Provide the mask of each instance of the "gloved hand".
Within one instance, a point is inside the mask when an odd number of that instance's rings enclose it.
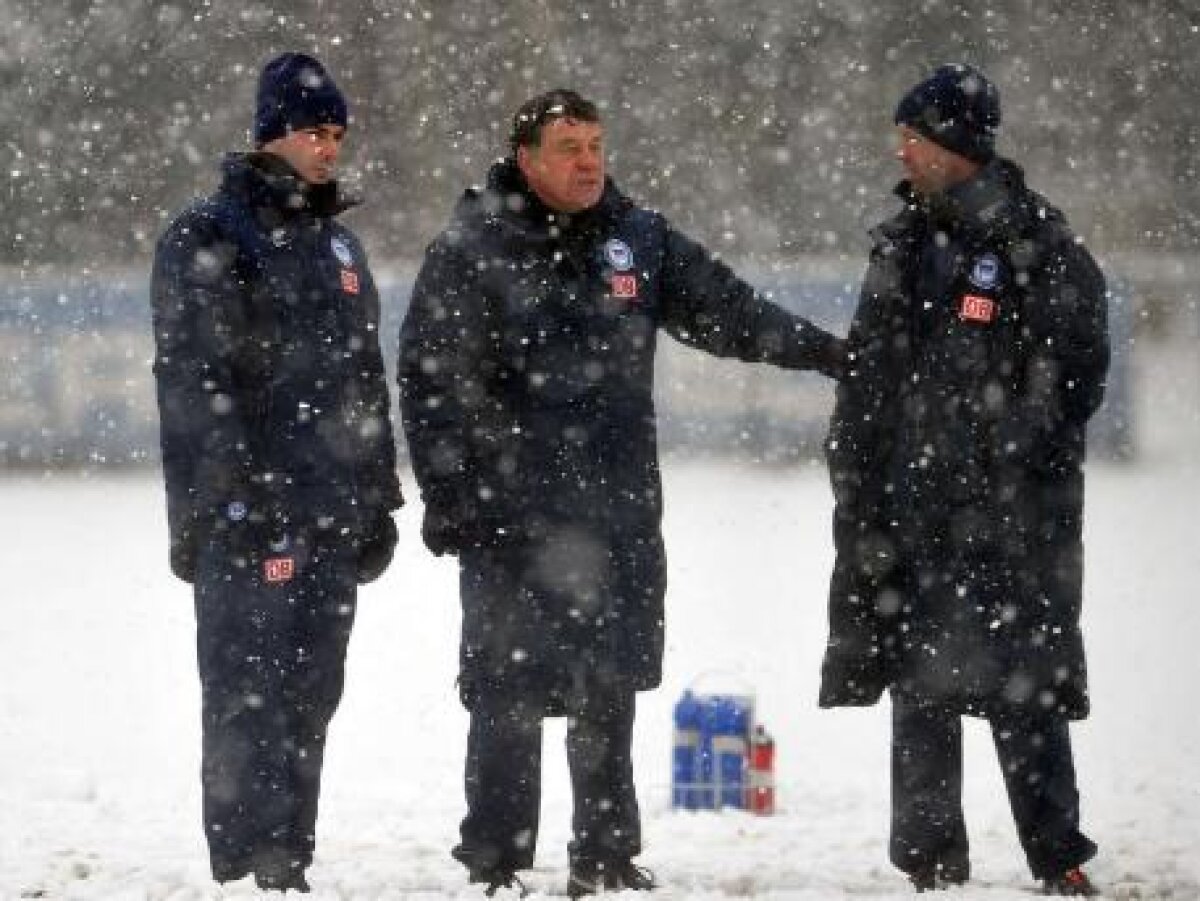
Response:
[[[447,554],[456,555],[462,551],[467,544],[467,535],[458,515],[439,505],[426,504],[422,526],[422,538],[427,548],[436,556]]]
[[[366,584],[372,582],[384,573],[391,561],[398,539],[398,532],[390,514],[384,513],[378,518],[371,532],[360,540],[356,566],[356,579],[359,584]]]

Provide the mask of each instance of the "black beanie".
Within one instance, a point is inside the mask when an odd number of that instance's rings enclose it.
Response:
[[[911,89],[900,101],[895,114],[895,124],[909,127],[950,151],[976,161],[986,163],[993,157],[995,137],[1001,121],[998,89],[978,70],[966,64],[948,64],[938,68],[926,79]]]
[[[348,119],[347,105],[344,97],[319,61],[309,55],[288,52],[277,56],[264,66],[258,84],[254,130],[254,140],[257,147],[285,135],[290,131],[327,124],[346,126]]]

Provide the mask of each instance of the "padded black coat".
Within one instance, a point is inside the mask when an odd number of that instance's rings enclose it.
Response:
[[[658,685],[661,671],[665,561],[660,527],[662,500],[652,388],[658,330],[711,354],[799,369],[838,370],[843,342],[765,300],[724,265],[654,212],[634,205],[609,182],[597,207],[575,216],[554,215],[531,193],[512,160],[494,166],[486,189],[466,192],[448,228],[429,246],[401,333],[400,378],[403,419],[415,472],[426,504],[426,537],[432,549],[460,553],[464,571],[463,682],[466,690],[520,683],[560,696],[597,678],[623,681],[638,691]]]
[[[1017,166],[997,159],[971,181],[930,202],[900,187],[905,209],[874,231],[875,243],[849,339],[852,367],[839,388],[828,441],[828,460],[836,501],[834,534],[837,556],[829,596],[830,632],[819,695],[822,706],[872,704],[888,686],[914,700],[981,715],[1031,709],[1079,719],[1089,712],[1085,658],[1080,626],[1086,422],[1102,401],[1109,354],[1104,276],[1071,232],[1061,213],[1027,188]]]
[[[189,580],[199,543],[215,529],[243,530],[251,543],[303,528],[334,529],[365,548],[394,537],[384,520],[402,501],[397,475],[386,378],[378,341],[379,301],[363,249],[353,234],[333,218],[343,207],[334,184],[306,187],[278,157],[260,153],[227,156],[218,192],[193,204],[172,223],[158,243],[151,286],[156,352],[155,365],[173,570]]]

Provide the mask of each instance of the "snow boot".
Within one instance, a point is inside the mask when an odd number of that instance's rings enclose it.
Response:
[[[628,859],[601,861],[581,860],[572,865],[567,888],[567,896],[572,899],[613,891],[651,891],[657,887],[653,874],[649,869],[635,865]]]
[[[469,871],[469,882],[485,884],[484,894],[488,897],[494,897],[501,888],[510,889],[517,892],[519,898],[525,898],[530,892],[515,872],[495,867],[493,868],[477,868]]]
[[[1074,867],[1057,876],[1043,880],[1043,894],[1053,896],[1094,897],[1098,895],[1098,891],[1085,873],[1078,867]]]

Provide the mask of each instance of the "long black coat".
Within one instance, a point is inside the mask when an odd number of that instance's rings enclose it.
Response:
[[[155,363],[173,569],[189,577],[198,544],[215,529],[246,528],[261,534],[312,527],[335,530],[349,540],[367,538],[382,516],[401,505],[386,379],[378,341],[379,301],[363,249],[353,234],[333,218],[342,208],[333,184],[306,189],[285,162],[264,153],[226,157],[220,190],[181,213],[158,242],[151,285],[156,351]]]
[[[633,205],[609,182],[597,207],[576,216],[554,215],[529,191],[514,162],[494,166],[486,190],[468,190],[447,229],[429,247],[401,333],[400,378],[403,418],[414,467],[430,515],[450,521],[462,538],[464,624],[462,654],[464,691],[518,685],[560,696],[599,678],[646,690],[658,684],[661,670],[665,563],[660,527],[662,504],[652,391],[658,329],[708,353],[788,367],[831,371],[839,365],[842,342],[768,302],[659,214]]]
[[[905,210],[879,227],[850,336],[851,375],[840,385],[827,447],[836,503],[834,534],[837,555],[830,591],[830,633],[820,693],[821,706],[871,704],[887,685],[907,697],[981,715],[1030,707],[1076,719],[1088,712],[1085,659],[1080,628],[1085,425],[1101,401],[1109,355],[1104,278],[1057,211],[1025,187],[1019,168],[998,159],[971,181],[925,204],[902,185]]]

